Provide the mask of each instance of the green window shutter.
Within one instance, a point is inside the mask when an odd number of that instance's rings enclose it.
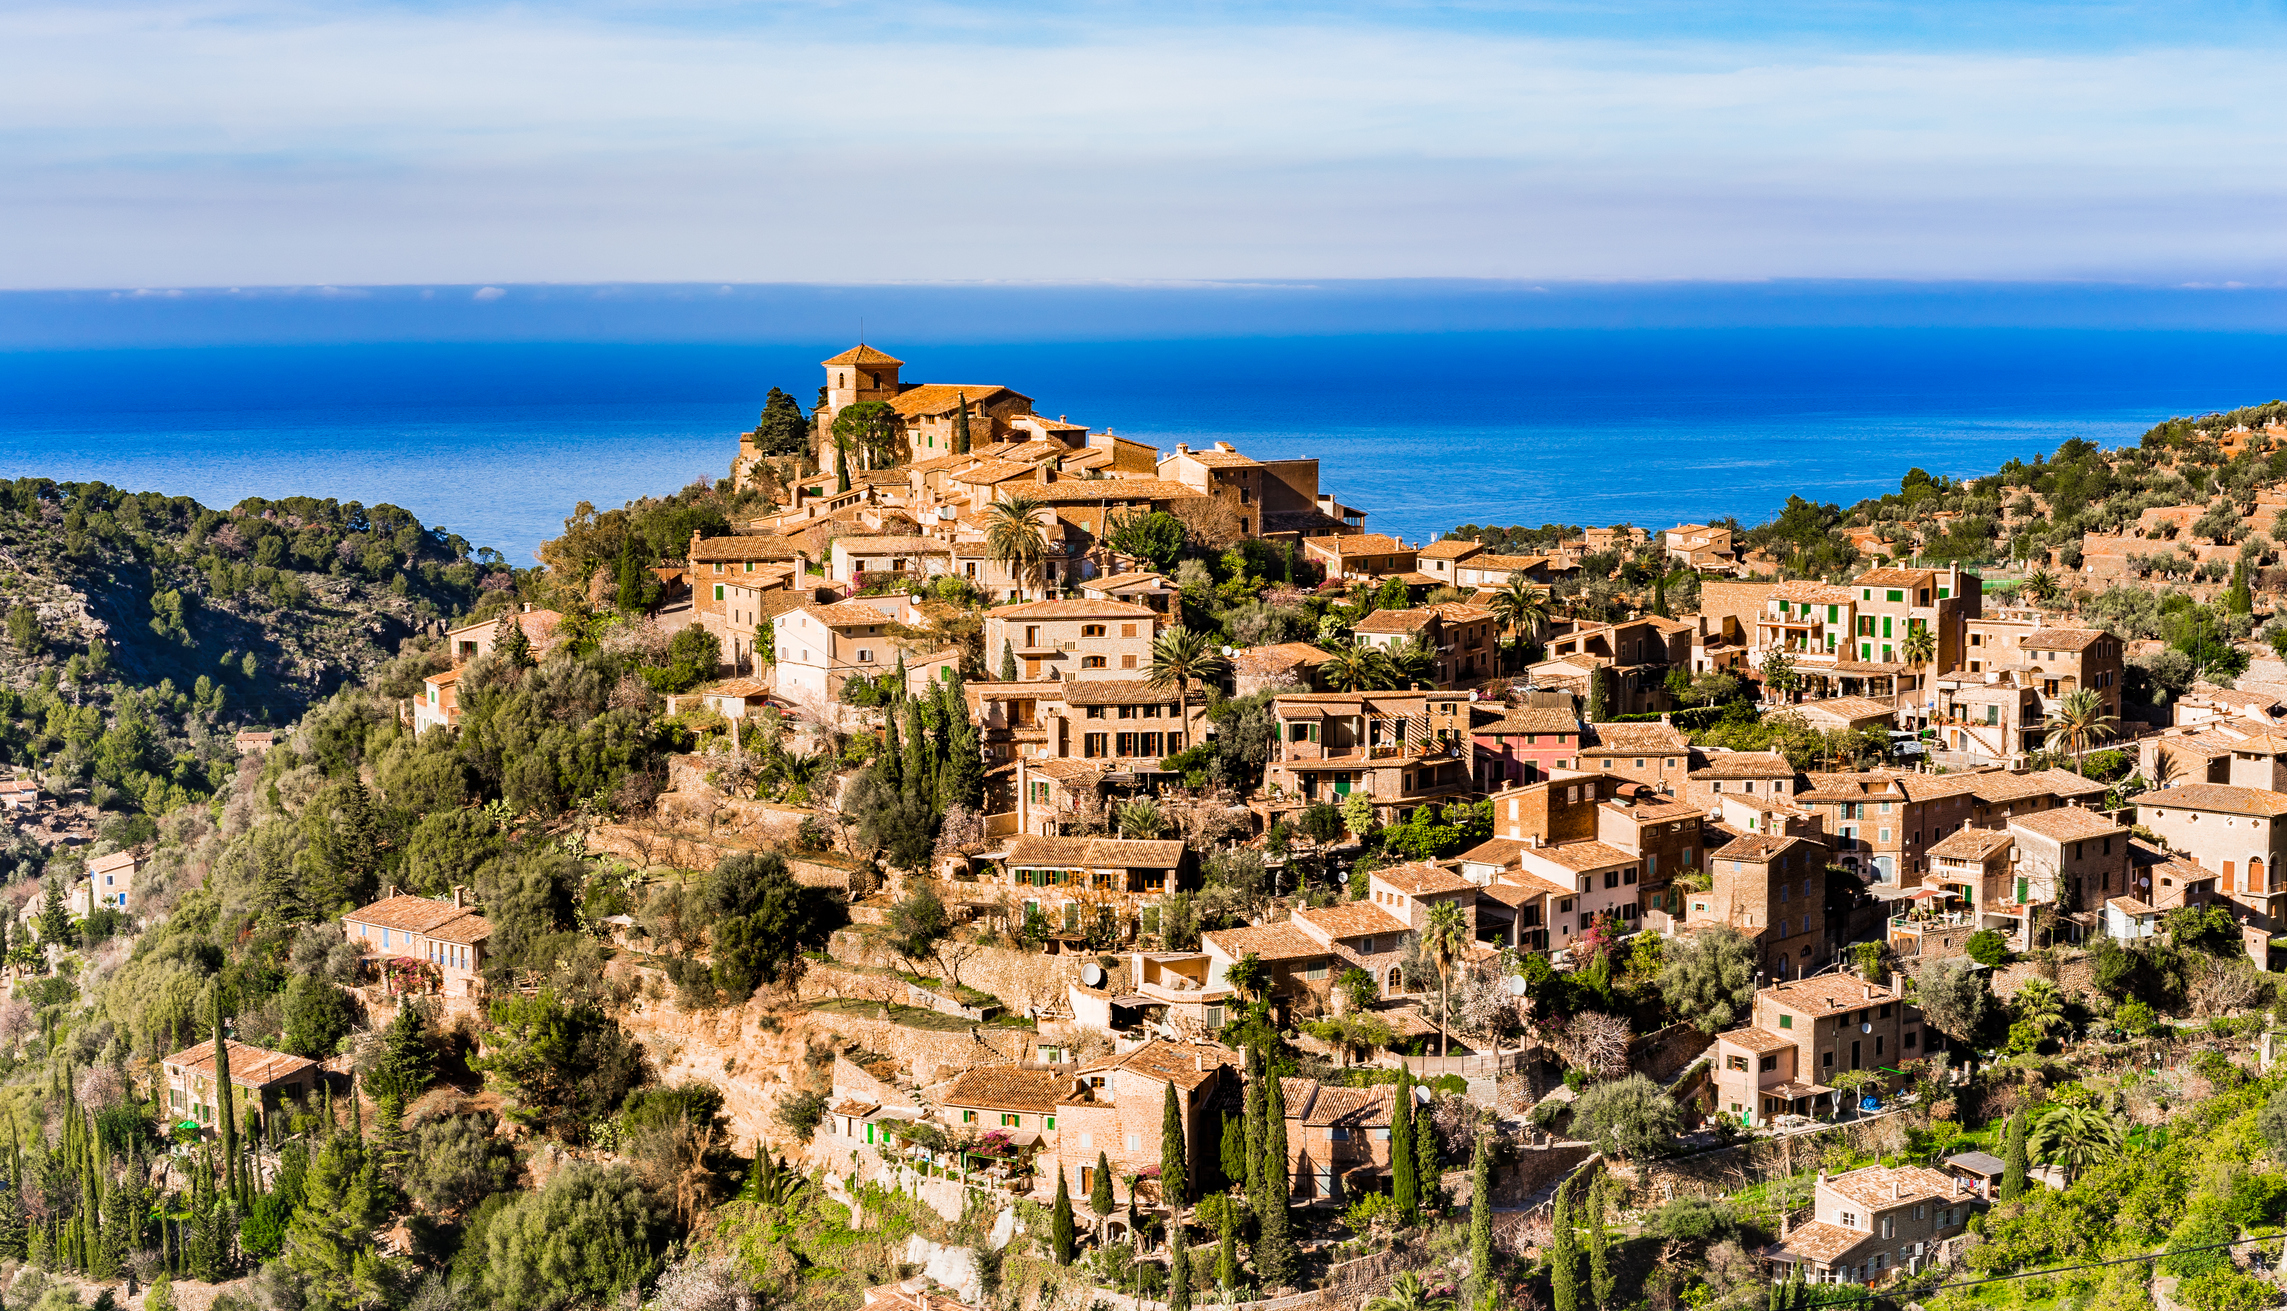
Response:
[[[1830,604],[1827,608],[1827,622],[1834,623],[1839,622],[1839,605]]]
[[[1942,586],[1937,589],[1937,597],[1941,600],[1950,598],[1950,588]]]
[[[1889,616],[1883,616],[1881,624],[1881,636],[1886,639],[1892,637],[1892,618]]]
[[[1903,602],[1905,593],[1901,590],[1893,589],[1887,591],[1887,600],[1891,602]]]
[[[718,584],[714,586],[714,599],[719,602],[725,599],[725,589],[723,584]]]
[[[1861,660],[1870,662],[1873,659],[1871,643],[1862,643],[1861,650]]]
[[[1787,1013],[1782,1013],[1779,1017],[1779,1027],[1782,1029],[1792,1029],[1792,1015]]]

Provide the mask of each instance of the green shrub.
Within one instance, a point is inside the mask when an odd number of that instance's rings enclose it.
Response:
[[[1967,955],[1978,964],[1990,967],[1997,967],[2008,961],[2009,953],[2005,936],[1997,930],[1985,929],[1972,934],[1965,945]]]

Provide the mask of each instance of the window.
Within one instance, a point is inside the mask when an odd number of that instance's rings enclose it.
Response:
[[[856,663],[863,664],[872,663],[872,651],[867,648],[859,648],[856,652]]]
[[[1137,657],[1133,654],[1126,654],[1122,656],[1122,663],[1121,667],[1124,669],[1135,669],[1137,666]]]
[[[1794,1017],[1790,1014],[1782,1012],[1779,1016],[1779,1027],[1784,1030],[1789,1030],[1793,1027],[1792,1022]]]
[[[1895,1217],[1886,1215],[1881,1218],[1880,1225],[1880,1236],[1885,1239],[1889,1239],[1895,1237]]]
[[[1085,656],[1082,661],[1082,669],[1104,669],[1108,667],[1108,662],[1105,656]]]
[[[1371,1140],[1385,1142],[1390,1141],[1392,1131],[1387,1127],[1377,1127],[1369,1129]]]
[[[1839,1214],[1840,1225],[1847,1228],[1856,1228],[1858,1219],[1854,1212],[1844,1211]]]
[[[964,1110],[962,1113],[962,1123],[967,1124],[971,1124],[977,1122],[977,1113],[973,1110]]]
[[[1022,1119],[1021,1114],[1003,1113],[1000,1118],[1001,1127],[1021,1127]]]
[[[1745,1072],[1748,1068],[1748,1061],[1746,1057],[1737,1055],[1727,1058],[1727,1068],[1734,1071]]]
[[[1126,1135],[1126,1150],[1132,1153],[1140,1150],[1140,1136],[1133,1133]]]
[[[714,600],[721,603],[725,598],[725,587],[722,583],[714,585]],[[719,571],[721,567],[719,564],[716,569]]]
[[[1779,1066],[1779,1057],[1775,1055],[1769,1055],[1761,1058],[1759,1072],[1772,1072],[1777,1070]]]
[[[1100,638],[1106,636],[1106,626],[1101,624],[1083,624],[1080,635],[1084,638]]]
[[[1124,638],[1133,638],[1137,636],[1137,625],[1133,623],[1123,623],[1121,626],[1121,636]]]

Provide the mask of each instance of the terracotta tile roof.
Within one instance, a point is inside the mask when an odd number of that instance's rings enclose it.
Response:
[[[123,870],[132,872],[143,860],[132,851],[121,851],[94,858],[89,862],[88,869],[91,874],[115,873]]]
[[[1444,539],[1421,548],[1417,557],[1424,559],[1461,559],[1480,554],[1486,549],[1480,543],[1458,539]]]
[[[1011,865],[1065,864],[1095,868],[1175,868],[1183,857],[1184,843],[1173,840],[1131,840],[1095,837],[1050,837],[1022,833],[1011,839],[1009,861]]]
[[[1523,572],[1551,565],[1549,557],[1542,555],[1483,554],[1467,561],[1469,568],[1488,571]]]
[[[1789,709],[1807,714],[1822,714],[1854,722],[1872,718],[1890,719],[1895,717],[1897,711],[1891,704],[1874,698],[1847,696],[1802,702]]]
[[[1084,581],[1081,585],[1085,589],[1108,590],[1136,586],[1151,585],[1157,588],[1172,590],[1175,585],[1165,576],[1152,571],[1131,571]]]
[[[1177,700],[1177,690],[1172,686],[1161,688],[1152,686],[1147,680],[1079,680],[1065,684],[1063,698],[1069,705],[1172,704]]]
[[[1339,940],[1410,931],[1410,926],[1381,907],[1368,902],[1351,902],[1323,908],[1305,908],[1294,911],[1295,918],[1323,930],[1332,939]]]
[[[2255,816],[2275,816],[2287,814],[2287,795],[2265,790],[2210,783],[2185,784],[2143,794],[2136,798],[2140,815],[2145,808],[2164,809],[2169,807]]]
[[[905,362],[862,343],[822,362],[822,366],[878,364],[900,366]]]
[[[888,402],[900,415],[909,418],[933,417],[952,413],[959,408],[963,396],[971,407],[976,407],[1004,394],[1028,402],[1032,399],[999,384],[952,384],[932,383],[906,388]]]
[[[1337,556],[1387,554],[1401,553],[1409,550],[1399,540],[1384,534],[1352,534],[1327,537],[1305,538],[1304,545],[1321,553]]]
[[[706,562],[789,561],[797,558],[794,546],[781,537],[732,535],[703,539],[689,547],[689,558],[693,563]],[[816,525],[806,524],[804,528]]]
[[[2101,795],[2107,791],[2106,786],[2087,779],[2067,770],[2046,769],[2025,773],[1984,773],[1970,776],[1970,791],[1982,802],[1997,804],[2043,796],[2063,798]]]
[[[1969,861],[1982,861],[1994,853],[2013,844],[2012,836],[2004,831],[1969,828],[1963,828],[1932,845],[1927,853],[1930,858]]]
[[[1071,1079],[1045,1071],[1024,1070],[1012,1065],[979,1068],[964,1071],[938,1099],[939,1105],[1053,1114],[1061,1096],[1069,1090]]]
[[[1157,612],[1138,604],[1110,599],[1064,599],[1034,601],[1005,605],[986,611],[989,617],[1012,619],[1154,618]]]
[[[1929,570],[1889,568],[1876,568],[1851,581],[1852,585],[1863,587],[1911,587],[1934,579],[1934,572]]]
[[[361,923],[376,927],[424,934],[457,918],[474,913],[467,906],[456,907],[449,898],[441,900],[407,895],[396,895],[343,915],[345,922]]]
[[[1815,1015],[1900,1000],[1880,985],[1869,985],[1854,975],[1836,973],[1780,982],[1760,990],[1758,997],[1766,997],[1786,1008]],[[1864,993],[1871,986],[1875,996],[1869,1000]]]
[[[1791,779],[1797,772],[1784,758],[1773,753],[1751,752],[1731,752],[1711,756],[1705,769],[1691,771],[1690,777],[1718,780],[1747,779]]]
[[[1354,630],[1361,633],[1394,635],[1415,633],[1426,627],[1435,616],[1429,609],[1376,610],[1356,625]]]
[[[978,460],[969,467],[948,475],[952,481],[978,485],[991,485],[1017,478],[1030,478],[1036,476],[1037,468],[1034,464],[1002,459]]]
[[[1161,1082],[1170,1082],[1188,1091],[1211,1079],[1219,1067],[1238,1064],[1238,1057],[1228,1049],[1215,1046],[1154,1040],[1122,1057],[1084,1067],[1083,1074],[1116,1069],[1136,1073]]]
[[[1505,838],[1492,838],[1461,854],[1458,859],[1464,863],[1481,864],[1490,864],[1500,868],[1514,867],[1520,852],[1531,849],[1531,843],[1522,840]]]
[[[1547,896],[1573,896],[1572,890],[1561,887],[1536,875],[1520,872],[1504,872],[1491,883],[1478,889],[1480,898],[1492,900],[1513,908]]]
[[[1596,723],[1591,725],[1596,740],[1584,749],[1591,751],[1603,751],[1620,754],[1657,755],[1682,755],[1689,751],[1689,739],[1683,732],[1667,724],[1653,723]]]
[[[1824,604],[1839,604],[1857,601],[1857,596],[1847,589],[1807,580],[1782,582],[1772,588],[1770,594],[1773,599]]]
[[[1872,1234],[1846,1229],[1827,1222],[1814,1220],[1795,1227],[1784,1241],[1763,1249],[1763,1255],[1774,1258],[1783,1256],[1827,1266],[1839,1264],[1855,1247],[1872,1240]]]
[[[1253,954],[1266,961],[1293,960],[1324,956],[1329,949],[1292,923],[1282,923],[1213,931],[1202,934],[1202,940],[1235,961]]]
[[[2020,638],[2019,648],[2025,650],[2080,652],[2111,635],[2101,630],[2066,628],[2042,628],[2026,634]]]
[[[424,936],[439,941],[463,945],[471,945],[487,941],[490,933],[489,922],[471,910],[455,918],[444,922],[431,929],[424,931]]]
[[[315,1066],[317,1062],[295,1055],[267,1050],[226,1038],[233,1085],[259,1089]],[[164,1058],[164,1063],[180,1067],[189,1072],[214,1073],[214,1043],[210,1040],[179,1051]]]
[[[1235,667],[1241,671],[1253,673],[1269,673],[1303,666],[1314,667],[1332,659],[1332,654],[1307,642],[1289,642],[1238,649],[1229,657]]]
[[[1572,711],[1553,707],[1528,706],[1510,709],[1497,720],[1474,728],[1474,732],[1501,735],[1521,733],[1577,733],[1582,731],[1582,726]]]
[[[830,604],[808,601],[790,608],[810,615],[829,627],[839,628],[860,625],[886,625],[894,622],[890,617],[872,606],[856,601],[843,601]]]
[[[1959,1187],[1954,1176],[1923,1166],[1890,1167],[1874,1165],[1831,1176],[1824,1181],[1825,1187],[1874,1211],[1918,1201],[1949,1199],[1959,1194]]]
[[[1470,603],[1450,601],[1426,607],[1449,624],[1470,623],[1496,620],[1497,616],[1493,610]]]
[[[2106,905],[2125,914],[2133,916],[2143,916],[2157,914],[2155,908],[2144,902],[2133,898],[2123,897],[2115,897],[2107,900]]]
[[[1369,877],[1384,883],[1402,894],[1410,896],[1430,896],[1466,890],[1474,886],[1456,874],[1439,866],[1420,862],[1408,863],[1373,871]]]
[[[1603,803],[1608,807],[1622,811],[1640,822],[1668,822],[1704,817],[1700,808],[1679,800],[1661,798],[1641,801],[1614,800]],[[1754,793],[1742,798],[1758,803],[1764,809],[1783,809],[1795,813],[1806,813],[1780,799],[1777,807],[1764,804],[1773,799]]]
[[[1575,872],[1582,872],[1635,862],[1641,858],[1622,849],[1599,841],[1588,840],[1554,844],[1536,849],[1533,854]]]
[[[2060,842],[2088,840],[2124,832],[2126,827],[2093,810],[2078,806],[2065,806],[2025,816],[2012,817],[2009,821],[2010,828],[2022,828]]]
[[[1027,488],[1024,494],[1045,504],[1082,504],[1101,501],[1117,502],[1178,501],[1204,498],[1203,494],[1185,484],[1153,478],[1117,476],[1104,478],[1064,478],[1051,483]]]
[[[1826,672],[1849,676],[1875,676],[1902,674],[1908,667],[1903,662],[1879,662],[1839,660],[1826,668]]]
[[[1781,854],[1794,844],[1819,845],[1801,837],[1769,834],[1748,834],[1735,839],[1721,848],[1710,853],[1709,859],[1752,861],[1767,861]]]
[[[1362,1088],[1339,1087],[1319,1085],[1301,1122],[1308,1126],[1327,1126],[1339,1124],[1354,1127],[1388,1127],[1393,1121],[1396,1089],[1390,1085]],[[1294,1103],[1288,1102],[1291,1115]]]
[[[1767,1053],[1786,1049],[1795,1046],[1794,1040],[1756,1026],[1749,1026],[1719,1034],[1719,1040],[1756,1053]]]
[[[1238,452],[1229,452],[1210,449],[1174,453],[1169,457],[1170,461],[1187,458],[1207,467],[1218,468],[1258,466],[1261,462]]]

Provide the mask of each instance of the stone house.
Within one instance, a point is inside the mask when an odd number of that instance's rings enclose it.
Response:
[[[1685,781],[1684,796],[1686,801],[1711,813],[1720,810],[1725,793],[1770,797],[1787,797],[1796,790],[1797,770],[1778,752],[1710,751],[1703,766],[1690,771]]]
[[[1572,768],[1596,772],[1642,784],[1666,796],[1678,796],[1688,778],[1692,751],[1687,736],[1666,721],[1655,723],[1596,723],[1588,726],[1589,737]]]
[[[905,535],[878,536],[840,536],[833,541],[827,561],[827,578],[834,583],[857,589],[875,581],[925,579],[954,572],[953,544],[941,538]]]
[[[276,1111],[288,1099],[302,1100],[319,1092],[324,1075],[319,1063],[299,1056],[267,1050],[226,1038],[234,1107],[259,1106],[264,1114]],[[219,1127],[220,1090],[213,1041],[208,1040],[162,1058],[162,1071],[166,1082],[168,1115],[176,1121],[188,1120],[208,1130]]]
[[[1550,777],[1555,771],[1581,769],[1580,753],[1583,749],[1587,731],[1570,708],[1527,706],[1503,710],[1473,706],[1472,741],[1475,747],[1474,775],[1480,792],[1497,792],[1511,785],[1533,783]]]
[[[2141,794],[2136,800],[2137,824],[2162,839],[2170,849],[2216,876],[2216,892],[2232,903],[2242,923],[2267,935],[2280,934],[2287,911],[2287,875],[2282,874],[2281,861],[2287,858],[2287,794],[2217,784],[2194,783]]]
[[[1825,901],[1826,846],[1816,839],[1779,833],[1742,835],[1708,855],[1710,886],[1707,891],[1684,894],[1683,933],[1717,925],[1731,927],[1757,942],[1761,970],[1771,978],[1782,980],[1809,974],[1828,960]]]
[[[1159,462],[1157,476],[1163,480],[1178,483],[1226,504],[1238,516],[1240,536],[1253,537],[1261,535],[1264,509],[1264,468],[1262,463],[1240,453],[1228,442],[1217,442],[1209,449],[1194,451],[1188,444],[1178,443],[1174,454]]]
[[[1052,1152],[1056,1133],[1058,1102],[1072,1090],[1072,1075],[1011,1065],[997,1065],[966,1070],[934,1098],[937,1118],[957,1132],[972,1131],[979,1135],[1001,1132],[1018,1148],[1041,1147]]]
[[[1330,1087],[1314,1079],[1282,1078],[1281,1083],[1291,1196],[1298,1203],[1337,1206],[1354,1194],[1377,1191],[1389,1172],[1396,1089],[1392,1084],[1366,1088]]]
[[[1780,1240],[1760,1253],[1778,1279],[1798,1270],[1805,1283],[1879,1285],[1916,1272],[1936,1260],[1936,1245],[1963,1232],[1979,1195],[1972,1180],[1925,1167],[1874,1165],[1832,1176],[1821,1171],[1813,1189],[1813,1219],[1790,1230],[1783,1227]]]
[[[1319,670],[1333,655],[1317,646],[1306,642],[1289,642],[1237,649],[1230,654],[1232,669],[1231,695],[1245,697],[1273,688],[1318,691],[1325,686]]]
[[[416,736],[434,728],[455,726],[458,720],[457,683],[462,668],[456,667],[424,676],[422,689],[415,697],[413,709],[413,725]]]
[[[554,646],[562,619],[560,612],[546,609],[534,609],[528,602],[512,615],[500,615],[472,622],[450,630],[446,633],[447,647],[456,666],[491,653],[500,637],[503,618],[509,619],[522,630],[536,658]]]
[[[1807,1115],[1835,1109],[1836,1090],[1824,1081],[1841,1071],[1890,1069],[1930,1054],[1935,1037],[1926,1042],[1921,1013],[1905,1001],[1903,977],[1893,975],[1886,986],[1869,983],[1849,974],[1832,973],[1778,982],[1757,990],[1749,1025],[1718,1035],[1713,1084],[1714,1110],[1756,1127],[1781,1114]]]
[[[83,916],[98,908],[107,908],[124,912],[130,907],[133,878],[148,861],[149,857],[128,849],[93,858],[88,863],[86,905],[77,908]]]
[[[1319,565],[1329,579],[1375,580],[1386,576],[1416,572],[1417,549],[1390,535],[1361,533],[1306,538],[1302,540],[1303,558]]]
[[[998,670],[1004,650],[1014,655],[1022,681],[1056,680],[1077,681],[1136,679],[1151,666],[1151,648],[1160,615],[1148,607],[1115,600],[1070,599],[1019,603],[990,609],[985,616],[985,659],[988,667]]]
[[[489,922],[463,903],[463,893],[457,887],[448,899],[393,894],[343,916],[346,938],[366,955],[384,963],[395,958],[424,962],[436,972],[440,988],[446,995],[472,997],[482,994],[482,972],[490,929]]]
[[[1465,799],[1471,791],[1471,701],[1468,693],[1441,691],[1302,694],[1276,697],[1271,704],[1276,740],[1266,771],[1265,788],[1270,796],[1339,803],[1354,793],[1369,797],[1383,823],[1403,822],[1423,802]]]
[[[1263,967],[1266,975],[1257,989],[1262,997],[1282,1006],[1319,1005],[1330,995],[1336,956],[1329,944],[1311,935],[1300,925],[1290,921],[1203,932],[1200,939],[1208,961],[1207,987],[1211,990],[1230,990],[1229,969],[1252,955]]]
[[[772,669],[775,691],[782,697],[826,706],[839,701],[844,686],[855,674],[875,678],[895,668],[899,652],[891,627],[911,624],[917,615],[910,598],[901,594],[885,594],[832,603],[804,602],[772,618],[774,663]]]
[[[1200,1181],[1219,1169],[1221,1117],[1227,1099],[1235,1104],[1242,1078],[1237,1055],[1223,1047],[1153,1040],[1127,1053],[1079,1067],[1073,1089],[1058,1100],[1054,1165],[1071,1183],[1074,1197],[1086,1197],[1092,1190],[1097,1156],[1103,1153],[1112,1172],[1115,1198],[1125,1200],[1129,1177],[1157,1178],[1162,1156],[1162,1122],[1167,1089],[1174,1088],[1188,1151],[1187,1178]]]

